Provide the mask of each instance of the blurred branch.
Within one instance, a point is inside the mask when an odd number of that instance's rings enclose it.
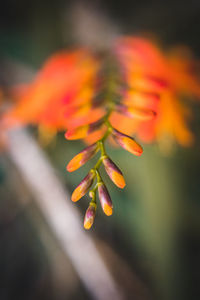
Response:
[[[71,28],[72,34],[72,39],[85,46],[88,46],[95,49],[102,50],[109,48],[112,42],[119,34],[120,30],[108,16],[101,6],[96,2],[75,0],[73,4],[67,17],[70,21]]]
[[[84,232],[78,212],[71,204],[69,195],[51,167],[45,155],[31,136],[24,130],[9,131],[9,155],[14,163],[20,171],[26,183],[32,192],[35,200],[46,219],[51,229],[54,233],[59,241],[66,255],[70,257],[72,263],[82,281],[91,294],[96,299],[114,299],[118,300],[123,298],[100,255],[89,235]]]

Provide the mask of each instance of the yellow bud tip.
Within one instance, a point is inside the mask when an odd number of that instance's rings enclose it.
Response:
[[[84,126],[70,130],[68,130],[65,134],[65,138],[69,140],[73,140],[80,139],[84,138],[87,134],[88,129],[88,125],[87,125],[85,126]]]
[[[82,198],[81,187],[77,187],[72,194],[71,199],[73,202],[76,202]]]
[[[64,136],[66,136],[64,137],[68,140],[72,139],[70,138],[73,137],[73,133],[71,131],[67,131]]]
[[[88,219],[88,220],[84,222],[84,227],[87,231],[88,230],[92,227],[93,223],[93,220],[92,219]]]
[[[72,172],[76,170],[81,167],[82,163],[81,165],[81,161],[83,157],[82,153],[80,153],[74,157],[68,164],[66,168],[68,172]]]
[[[123,140],[124,146],[125,144],[125,149],[132,153],[133,154],[137,156],[139,156],[143,153],[143,149],[135,140],[128,138],[127,140],[126,136]]]
[[[142,146],[140,150],[139,147],[136,151],[136,148],[133,153],[134,154],[137,156],[138,156],[142,155],[143,151]]]
[[[117,187],[122,188],[124,188],[126,184],[124,179],[123,175],[119,174],[119,173],[114,171],[112,174],[112,178],[114,182],[117,186]]]
[[[136,149],[134,149],[134,154],[137,156],[141,156],[143,152],[142,146],[141,148],[138,144],[138,148]]]
[[[113,211],[111,206],[110,206],[106,203],[105,202],[103,209],[104,213],[108,216],[111,216]]]
[[[156,116],[156,112],[151,110],[139,108],[135,107],[137,108],[129,108],[128,110],[130,113],[132,115],[140,120],[150,120]]]

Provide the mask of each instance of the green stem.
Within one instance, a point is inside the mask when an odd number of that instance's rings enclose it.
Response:
[[[104,145],[103,139],[98,142],[99,144],[99,145],[101,152],[101,157],[106,155],[106,153]],[[105,137],[105,136],[104,135],[104,137]]]
[[[90,190],[89,194],[92,199],[90,203],[95,203],[96,205],[96,197],[97,183],[94,188],[91,190]]]
[[[93,189],[90,191],[92,196],[95,200],[96,202],[96,191],[98,187],[98,185],[102,183],[103,182],[99,172],[99,169],[102,163],[103,159],[107,156],[104,144],[106,140],[111,133],[113,129],[113,128],[110,122],[109,123],[109,118],[115,108],[116,104],[114,100],[114,96],[116,85],[115,78],[113,81],[113,75],[114,75],[112,66],[111,64],[111,68],[108,69],[107,78],[108,76],[107,85],[106,97],[107,101],[107,112],[105,116],[104,117],[104,123],[107,127],[107,129],[104,135],[98,142],[98,146],[101,152],[101,153],[100,157],[95,165],[92,170],[96,173],[95,174],[96,180],[97,182]]]

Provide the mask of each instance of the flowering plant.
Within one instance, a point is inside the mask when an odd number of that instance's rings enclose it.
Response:
[[[46,63],[32,83],[23,89],[17,95],[18,101],[16,105],[6,116],[6,120],[13,123],[19,122],[23,124],[36,124],[44,130],[67,130],[65,137],[69,140],[83,139],[88,146],[74,157],[67,165],[67,171],[73,172],[82,166],[96,154],[101,153],[94,166],[76,188],[72,194],[72,201],[76,202],[88,192],[91,199],[85,215],[84,226],[87,230],[91,227],[94,221],[96,210],[96,195],[97,193],[103,210],[107,216],[112,215],[113,207],[110,196],[100,172],[101,165],[103,165],[110,179],[120,188],[125,188],[125,182],[122,172],[106,152],[105,145],[107,140],[120,146],[136,156],[140,156],[143,151],[142,147],[131,135],[137,135],[139,139],[145,142],[159,141],[167,136],[185,146],[191,144],[193,137],[185,121],[189,114],[187,109],[180,100],[182,96],[192,96],[196,98],[200,98],[200,87],[193,68],[194,64],[193,59],[182,57],[174,51],[169,55],[165,54],[149,40],[136,37],[123,37],[116,40],[110,50],[101,53],[92,51],[88,49],[80,49],[75,51],[63,52],[53,55]]]

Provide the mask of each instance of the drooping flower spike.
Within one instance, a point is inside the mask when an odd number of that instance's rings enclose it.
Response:
[[[112,215],[113,209],[112,201],[103,179],[100,174],[100,167],[103,165],[108,175],[115,185],[123,190],[126,184],[122,173],[118,166],[113,162],[106,152],[105,148],[105,144],[110,136],[123,148],[135,155],[140,156],[142,153],[142,147],[131,137],[117,130],[112,124],[112,119],[113,113],[117,112],[122,116],[135,119],[140,121],[145,121],[155,117],[156,113],[143,105],[139,107],[133,103],[124,105],[122,101],[127,90],[126,81],[123,75],[123,70],[118,63],[113,57],[107,56],[101,59],[102,66],[96,74],[94,104],[91,100],[92,107],[102,107],[103,115],[99,116],[95,122],[90,122],[86,124],[82,123],[81,126],[73,126],[69,128],[65,135],[66,139],[70,140],[83,139],[92,144],[75,156],[67,165],[67,170],[71,172],[76,170],[84,164],[98,152],[101,153],[95,165],[77,187],[72,194],[72,201],[77,201],[84,196],[87,192],[91,195],[95,195],[92,201],[96,204],[96,193],[100,201],[103,212],[108,216]],[[94,205],[90,205],[86,213],[84,223],[84,227],[88,229],[92,226],[94,219],[96,210],[96,206],[94,211]],[[77,121],[75,117],[74,122]]]
[[[96,212],[96,194],[98,194],[101,205],[105,214],[111,215],[113,208],[111,200],[103,179],[100,174],[100,167],[103,165],[110,179],[120,188],[124,188],[125,181],[121,171],[105,151],[105,143],[110,140],[136,156],[140,156],[143,150],[139,143],[134,139],[133,135],[145,142],[160,141],[167,136],[175,140],[180,144],[185,146],[191,144],[193,137],[187,125],[186,120],[190,115],[187,108],[180,101],[180,95],[186,96],[192,96],[200,98],[200,86],[193,70],[193,60],[178,56],[176,51],[166,55],[153,43],[147,39],[136,37],[123,37],[116,40],[109,50],[100,53],[84,49],[73,51],[64,51],[52,56],[46,63],[32,83],[17,93],[17,104],[6,116],[6,123],[37,124],[40,132],[66,130],[65,137],[69,140],[83,139],[89,146],[74,157],[67,166],[67,171],[72,172],[78,169],[99,152],[100,155],[95,165],[88,173],[72,194],[72,200],[77,201],[87,193],[91,196],[92,200],[86,213],[84,222],[84,226],[87,230],[92,226]]]
[[[92,157],[98,152],[100,152],[100,156],[95,165],[89,172],[86,176],[76,188],[72,194],[71,200],[75,202],[82,198],[88,191],[89,194],[93,199],[88,208],[85,215],[84,224],[84,229],[89,229],[93,224],[96,212],[96,195],[97,191],[103,212],[108,216],[112,215],[113,209],[113,205],[109,193],[103,180],[100,174],[100,170],[101,165],[103,165],[108,175],[113,182],[116,186],[123,189],[126,184],[123,175],[121,171],[118,167],[109,157],[106,152],[104,143],[110,135],[112,136],[121,147],[135,155],[140,156],[142,153],[142,147],[132,138],[124,134],[113,128],[109,121],[109,115],[107,115],[106,119],[104,118],[105,125],[107,128],[105,133],[103,137],[97,142],[87,147],[78,154],[69,162],[67,166],[67,170],[71,172],[76,170],[88,161]]]
[[[95,99],[99,100],[98,104],[103,107],[105,111],[105,115],[100,117],[95,123],[91,123],[81,127],[77,127],[66,133],[66,137],[69,139],[80,136],[72,133],[82,131],[82,138],[89,142],[97,142],[101,154],[94,169],[97,173],[95,177],[97,182],[91,190],[93,194],[98,190],[99,199],[103,210],[106,215],[111,215],[113,207],[110,197],[104,182],[99,174],[100,165],[103,164],[107,173],[112,181],[120,188],[124,188],[125,181],[121,171],[109,157],[106,152],[104,145],[108,137],[111,135],[117,144],[134,155],[139,156],[142,154],[143,150],[141,146],[131,135],[135,133],[144,139],[148,136],[147,140],[151,140],[155,135],[158,137],[166,132],[175,132],[175,138],[181,143],[185,145],[191,141],[190,133],[183,121],[183,115],[179,106],[177,96],[181,91],[195,95],[200,97],[200,89],[197,83],[195,76],[189,75],[183,70],[185,75],[181,74],[178,69],[179,66],[170,66],[167,58],[162,54],[160,50],[148,41],[143,39],[135,38],[125,38],[118,41],[114,50],[115,56],[108,56],[101,60],[101,67],[97,73],[97,77],[96,94]],[[156,127],[156,124],[162,124],[162,115],[167,112],[170,114],[163,119],[165,123],[161,127]],[[98,131],[102,132],[99,138],[94,134]],[[184,79],[185,87],[181,86],[181,79]],[[172,119],[167,125],[167,117]],[[172,111],[168,110],[173,106]],[[167,104],[167,107],[161,107]],[[93,132],[93,136],[89,134]]]

